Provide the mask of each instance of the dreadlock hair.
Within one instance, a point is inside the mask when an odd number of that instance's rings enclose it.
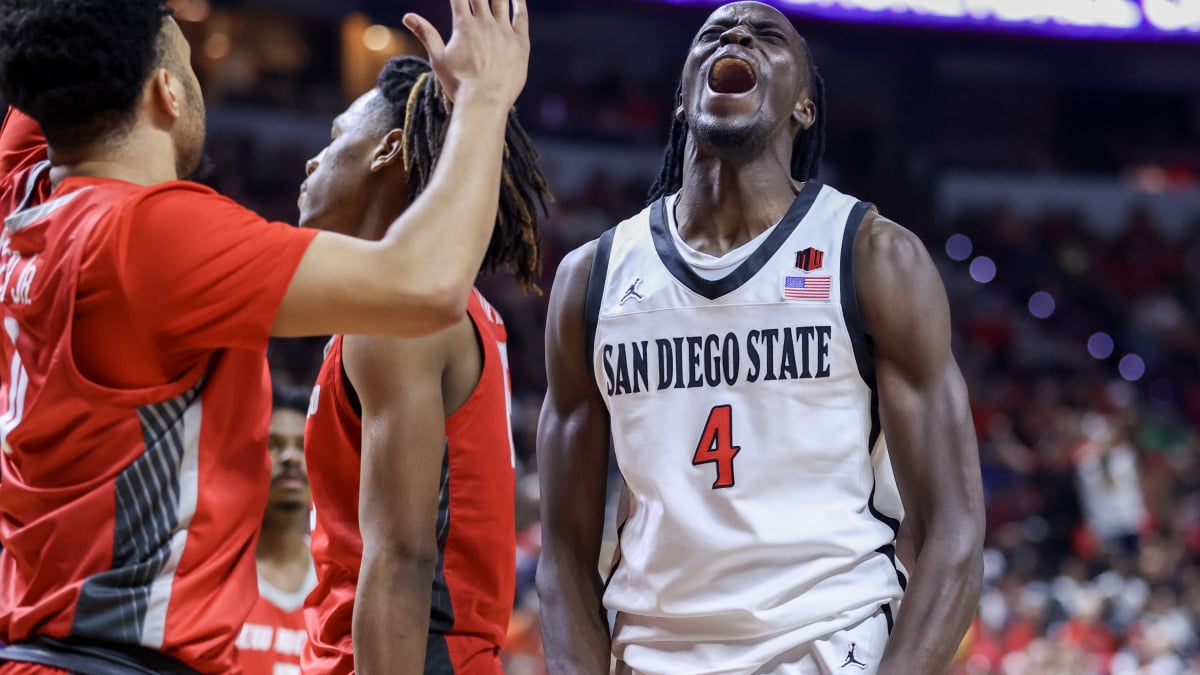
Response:
[[[553,201],[547,182],[537,165],[538,153],[519,122],[515,109],[509,113],[506,129],[500,200],[496,226],[481,269],[488,273],[511,263],[517,283],[525,290],[539,292],[534,279],[540,271],[540,249],[539,210],[545,214],[548,201]],[[402,158],[414,199],[427,187],[443,148],[452,105],[427,62],[414,57],[399,57],[387,62],[378,79],[378,88],[391,113],[393,128],[403,129]]]
[[[51,146],[70,149],[82,147],[121,133],[132,125],[144,85],[154,67],[171,59],[173,53],[162,29],[169,12],[161,0],[0,0],[0,97],[39,122]]]
[[[805,48],[809,65],[808,83],[811,97],[816,108],[816,121],[810,128],[799,131],[794,140],[790,171],[793,178],[802,182],[817,178],[821,160],[824,153],[826,137],[826,107],[825,84],[806,43]],[[649,192],[649,203],[682,189],[683,173],[687,140],[690,130],[687,122],[676,117],[672,122],[669,139],[660,172]],[[676,100],[682,100],[682,82],[676,92]]]

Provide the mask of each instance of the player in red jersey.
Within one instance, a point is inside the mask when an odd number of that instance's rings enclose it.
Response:
[[[496,1],[492,13],[468,0],[452,0],[456,33],[446,45],[427,21],[410,15],[405,21],[423,39],[456,101],[442,155],[427,191],[374,242],[269,223],[208,189],[177,179],[193,172],[201,154],[205,109],[182,32],[157,0],[0,0],[0,97],[23,112],[9,111],[0,130],[0,290],[3,294],[0,382],[0,643],[0,661],[91,673],[237,673],[235,640],[257,594],[253,550],[270,483],[266,443],[271,401],[264,354],[268,337],[338,332],[424,335],[461,321],[496,218],[506,120],[525,78],[528,55],[527,20],[523,0]],[[28,671],[31,666],[7,664],[0,673]]]
[[[316,514],[313,548],[319,583],[305,606],[309,640],[303,659],[303,673],[372,675],[376,673],[501,674],[499,655],[512,611],[515,580],[514,467],[504,324],[479,292],[473,294],[467,319],[440,334],[420,339],[334,337],[318,380],[305,439]],[[302,222],[325,229],[363,221],[357,235],[370,239],[427,188],[432,165],[440,153],[447,109],[442,86],[420,59],[402,58],[387,63],[377,85],[334,122],[332,144],[311,163]],[[513,115],[508,124],[503,185],[495,234],[482,268],[513,264],[520,284],[531,288],[538,264],[538,211],[549,197],[532,146]],[[408,183],[408,189],[379,192],[366,202],[350,190],[373,174],[387,175],[389,184]]]
[[[248,617],[237,642],[245,675],[299,675],[300,659],[306,637],[303,610],[304,599],[315,584],[315,573],[309,547],[311,497],[304,460],[304,429],[309,400],[308,392],[302,389],[275,387],[269,441],[272,473],[270,494],[256,551],[259,597]]]

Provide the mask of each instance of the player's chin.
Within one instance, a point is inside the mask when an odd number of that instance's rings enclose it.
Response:
[[[306,508],[311,500],[311,495],[310,490],[306,487],[287,487],[277,486],[272,488],[270,496],[270,505],[275,508],[285,509],[300,508]]]
[[[292,513],[303,511],[307,511],[311,505],[311,500],[297,496],[287,496],[289,497],[275,498],[271,499],[268,507],[277,512]]]
[[[327,229],[321,226],[320,211],[307,206],[310,200],[302,198],[300,201],[300,206],[298,224],[299,228],[312,229]]]

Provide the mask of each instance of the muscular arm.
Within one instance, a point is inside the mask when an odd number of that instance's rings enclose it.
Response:
[[[429,337],[409,340],[356,337],[345,337],[344,365],[362,404],[363,424],[359,519],[364,548],[353,618],[355,672],[365,675],[398,672],[421,672],[426,654],[432,587],[438,553],[436,526],[441,471],[445,446],[445,429],[442,384],[447,359],[446,332]]]
[[[982,545],[984,530],[984,508],[977,444],[969,409],[966,385],[952,354],[949,308],[941,278],[920,241],[910,232],[871,212],[857,236],[855,258],[857,283],[866,331],[874,338],[881,421],[916,550],[916,562],[879,672],[888,674],[945,673],[977,609],[982,582]]]
[[[537,440],[543,545],[537,576],[545,657],[549,672],[555,675],[580,673],[601,675],[609,672],[611,644],[601,599],[602,585],[597,569],[603,532],[609,436],[607,411],[585,362],[584,331],[585,299],[595,244],[590,244],[570,254],[561,265],[551,295],[546,342],[548,392],[542,409]]]

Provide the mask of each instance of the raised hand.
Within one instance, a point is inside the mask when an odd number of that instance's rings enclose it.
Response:
[[[477,99],[509,108],[514,104],[526,82],[530,49],[528,12],[525,0],[450,0],[453,18],[451,39],[447,44],[428,20],[414,13],[404,16],[404,23],[425,46],[434,72],[449,97],[459,103]]]

